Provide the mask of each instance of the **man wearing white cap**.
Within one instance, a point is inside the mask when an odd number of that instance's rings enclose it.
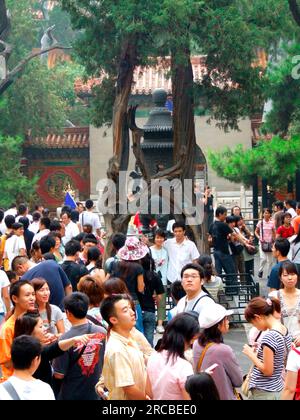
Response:
[[[215,365],[212,376],[218,390],[221,400],[233,400],[240,399],[234,387],[241,387],[243,380],[243,374],[235,355],[231,347],[223,343],[223,335],[229,332],[229,321],[228,317],[233,314],[233,310],[227,310],[222,306],[218,304],[214,304],[214,306],[206,306],[201,312],[199,316],[199,321],[200,327],[203,331],[198,339],[193,346],[193,354],[194,368],[195,372],[201,372]]]

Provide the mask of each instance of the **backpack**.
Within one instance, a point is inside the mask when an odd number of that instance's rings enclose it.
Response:
[[[300,400],[300,369],[298,372],[297,384],[295,393],[294,398],[294,400]],[[293,347],[292,346],[292,351],[295,351],[300,357],[300,351]]]
[[[191,310],[187,311],[186,313],[187,313],[193,316],[198,319],[199,315],[199,314],[195,309],[200,300],[201,300],[206,297],[210,298],[214,303],[215,301],[211,295],[207,292],[208,293],[204,295],[199,298],[194,304]]]

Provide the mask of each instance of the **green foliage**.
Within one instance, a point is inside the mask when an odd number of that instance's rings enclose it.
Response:
[[[44,135],[50,129],[59,129],[64,126],[66,117],[65,108],[66,104],[60,95],[61,85],[55,77],[55,73],[48,69],[37,60],[34,60],[28,64],[21,78],[15,81],[11,87],[2,95],[2,105],[0,124],[0,134],[11,136],[19,136],[24,137],[29,130],[33,136],[38,135]]]
[[[0,207],[7,208],[11,202],[20,201],[25,202],[29,202],[34,198],[37,179],[35,178],[30,180],[21,174],[20,169],[20,162],[22,154],[22,138],[17,138],[0,136],[0,156],[2,157],[0,160],[0,184],[2,185],[2,189],[0,197]]]
[[[276,135],[271,141],[260,141],[255,148],[245,150],[242,145],[238,145],[234,150],[227,148],[220,152],[209,151],[208,157],[211,167],[215,170],[218,175],[227,179],[232,182],[241,183],[241,182],[247,186],[251,185],[254,176],[257,175],[268,180],[268,184],[274,187],[281,187],[286,185],[287,179],[294,175],[299,168],[300,154],[300,136],[294,136],[288,140],[284,140]]]

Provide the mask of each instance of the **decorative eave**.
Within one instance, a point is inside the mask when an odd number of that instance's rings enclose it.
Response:
[[[46,137],[34,137],[28,136],[24,143],[24,149],[89,149],[89,127],[70,127],[64,129],[64,133],[62,134],[49,133]]]

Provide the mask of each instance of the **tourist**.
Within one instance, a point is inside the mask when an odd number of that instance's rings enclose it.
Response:
[[[111,270],[112,263],[117,262],[119,261],[118,254],[117,256],[119,250],[125,245],[126,240],[126,236],[122,233],[117,233],[112,236],[111,240],[112,248],[112,252],[113,256],[112,256],[106,260],[104,267],[105,272],[110,274],[111,273],[110,268]]]
[[[274,317],[274,311],[276,307],[276,299],[272,298],[265,299],[258,297],[251,300],[245,310],[245,319],[260,331],[270,330],[264,334],[257,355],[255,350],[248,345],[244,346],[243,353],[251,360],[254,365],[251,375],[249,385],[250,395],[249,399],[256,400],[279,400],[281,392],[284,386],[283,373],[285,366],[285,362],[291,347],[292,339],[285,326],[281,324],[280,320]]]
[[[22,280],[27,280],[31,281],[35,278],[42,278],[46,280],[48,284],[50,291],[50,298],[49,302],[59,307],[63,311],[63,300],[64,296],[70,294],[72,291],[72,287],[68,278],[62,268],[54,261],[43,261],[36,265],[29,261],[28,257],[15,257],[12,263],[12,267],[15,272],[20,276]]]
[[[34,266],[38,264],[44,260],[43,257],[40,246],[40,242],[38,241],[36,241],[32,243],[30,254],[30,264],[31,262],[33,267]]]
[[[29,210],[27,205],[25,204],[20,204],[18,208],[18,213],[15,220],[17,222],[22,223],[22,221],[20,221],[20,218],[27,218],[30,224],[30,221],[31,223],[33,219],[32,217],[29,213]]]
[[[49,218],[47,217],[43,217],[40,219],[39,226],[39,230],[37,234],[33,237],[32,243],[34,243],[35,241],[39,241],[43,238],[41,237],[47,236],[50,232],[50,224],[51,222]]]
[[[291,346],[292,347],[287,360],[286,371],[285,382],[283,391],[281,395],[281,400],[300,400],[300,380],[299,376],[300,366],[300,347]]]
[[[10,309],[10,304],[9,289],[10,283],[9,279],[7,275],[3,270],[0,270],[0,327],[5,318],[5,314],[9,313]]]
[[[275,227],[276,231],[282,224],[282,217],[284,213],[284,203],[281,201],[276,201],[273,206],[274,211],[273,218],[275,223]]]
[[[158,351],[153,353],[150,357],[147,366],[147,393],[151,399],[158,400],[189,400],[190,398],[185,388],[186,381],[189,376],[193,375],[193,366],[185,359],[185,351],[191,348],[194,341],[198,337],[200,330],[198,320],[192,314],[186,313],[181,313],[171,320],[167,325],[160,344]]]
[[[298,270],[299,276],[300,274],[300,231],[298,231],[298,233],[296,237],[294,237],[290,244],[290,250],[288,255],[288,259],[296,265]]]
[[[28,229],[35,235],[37,234],[40,228],[40,225],[41,213],[40,213],[36,211],[32,214],[32,222],[29,227]]]
[[[285,238],[287,239],[293,236],[295,232],[293,227],[291,224],[291,217],[290,213],[285,213],[282,215],[282,219],[281,222],[282,222],[281,226],[277,229],[276,234],[276,239],[281,238]]]
[[[43,321],[43,325],[46,332],[54,335],[59,334],[63,334],[65,331],[64,321],[64,317],[62,312],[58,306],[49,303],[50,294],[50,290],[47,282],[42,278],[36,278],[31,281],[31,285],[34,287],[36,299],[36,303],[40,316]]]
[[[55,244],[56,244],[55,240],[50,234],[48,235],[43,237],[40,241],[40,248],[44,259],[46,259],[45,256],[45,254],[52,254],[52,258],[55,262],[56,260],[53,254],[55,248]],[[49,257],[48,259],[50,259]]]
[[[88,249],[87,258],[87,262],[86,267],[90,275],[95,276],[102,282],[104,282],[106,277],[105,274],[104,270],[102,268],[102,258],[101,253],[98,247],[92,247]]]
[[[218,365],[213,372],[213,378],[219,393],[221,400],[235,400],[240,399],[234,387],[241,387],[243,379],[242,372],[235,355],[230,346],[223,343],[223,335],[228,333],[229,329],[229,316],[233,314],[233,310],[227,310],[221,305],[216,304],[212,307],[205,307],[199,317],[199,322],[200,326],[203,331],[200,335],[199,339],[193,344],[193,353],[194,369],[196,373],[204,371],[216,363]]]
[[[276,298],[280,301],[281,311],[281,315],[282,323],[284,324],[291,335],[296,346],[300,346],[300,327],[299,323],[300,317],[300,291],[297,287],[299,277],[298,274],[297,268],[294,264],[289,261],[284,261],[281,265],[279,269],[279,276],[281,283],[281,290],[271,292],[269,296]]]
[[[27,256],[31,256],[30,255],[31,246],[34,235],[29,229],[29,219],[26,217],[20,217],[18,222],[22,224],[24,229],[24,233],[23,234],[26,247],[26,250]]]
[[[73,222],[72,222],[70,214],[71,213],[65,212],[61,214],[61,220],[65,228],[65,234],[62,238],[63,245],[66,246],[66,244],[76,236],[79,234],[79,229],[77,225]]]
[[[35,293],[31,284],[27,281],[19,281],[10,286],[10,297],[13,307],[12,313],[8,313],[6,322],[1,326],[0,337],[0,366],[2,373],[2,379],[6,379],[13,374],[13,367],[11,361],[11,350],[14,334],[15,323],[17,318],[27,312],[35,310]]]
[[[220,396],[212,375],[208,373],[204,372],[200,372],[189,377],[188,378],[185,385],[185,391],[189,394],[191,401],[196,402],[207,401],[220,400]]]
[[[233,231],[225,222],[227,214],[227,208],[220,206],[216,208],[216,219],[210,228],[209,233],[209,241],[214,250],[215,267],[217,272],[218,276],[222,277],[222,268],[226,274],[226,285],[231,286],[237,284],[237,277],[232,273],[236,273],[232,252],[229,247],[229,243],[232,239]],[[236,291],[235,288],[230,289],[230,293],[235,294]]]
[[[9,238],[8,236],[5,243],[4,254],[4,259],[8,258],[9,264],[9,269],[11,269],[13,259],[17,256],[25,256],[27,255],[26,246],[23,235],[24,233],[24,228],[22,224],[20,223],[15,223],[12,225],[13,233]]]
[[[135,313],[131,306],[130,300],[123,295],[115,295],[105,299],[102,303],[101,308],[101,315],[108,324],[110,329],[110,333],[106,347],[103,370],[104,384],[109,393],[109,400],[144,400],[147,398],[146,393],[146,372],[144,358],[136,342],[132,340],[130,334],[136,322]]]
[[[296,235],[298,235],[299,231],[300,221],[300,202],[298,202],[296,208],[296,210],[297,216],[293,219],[292,224]]]
[[[33,376],[40,364],[41,358],[42,347],[40,343],[36,338],[26,335],[22,335],[15,339],[12,344],[11,353],[12,363],[14,370],[13,374],[7,381],[0,385],[0,400],[55,400],[54,393],[49,385],[39,380],[36,380]]]
[[[88,296],[89,300],[89,306],[86,318],[90,321],[97,325],[101,326],[107,329],[107,324],[103,319],[100,313],[100,305],[103,300],[104,296],[104,289],[102,283],[99,279],[94,277],[90,275],[85,275],[87,276],[82,277],[79,282],[77,286],[78,291]]]
[[[53,252],[53,254],[57,263],[62,263],[64,259],[65,253],[65,249],[63,245],[62,244],[61,235],[59,232],[51,231],[50,230],[50,234],[48,236],[52,237],[55,241],[55,246]]]
[[[54,374],[55,378],[62,381],[58,396],[58,400],[97,400],[98,396],[95,390],[95,387],[102,372],[105,347],[106,330],[89,322],[86,317],[89,305],[89,298],[84,294],[79,292],[75,292],[64,299],[64,304],[67,317],[72,326],[68,332],[62,335],[61,340],[64,340],[87,334],[92,334],[88,343],[76,352],[69,350],[59,357],[54,360],[53,365]]]
[[[12,227],[15,222],[15,218],[11,215],[7,215],[4,220],[6,228],[5,233],[1,236],[0,241],[1,241],[0,250],[0,263],[2,267],[3,265],[4,270],[7,271],[9,270],[9,260],[8,258],[4,258],[4,252],[5,248],[6,240],[13,235],[13,231]]]
[[[167,250],[163,246],[166,239],[166,233],[162,230],[158,229],[155,233],[154,240],[154,245],[150,247],[151,253],[155,263],[155,269],[156,273],[160,276],[165,292],[161,296],[161,298],[158,304],[157,313],[157,327],[156,329],[157,333],[162,334],[164,330],[163,324],[166,319],[166,305],[167,283],[168,259],[168,254]]]
[[[296,202],[293,200],[285,200],[285,202],[286,212],[290,214],[292,219],[293,220],[296,216],[297,218],[297,214],[295,210],[296,208]]]
[[[87,255],[88,251],[89,248],[93,247],[98,246],[98,242],[96,238],[93,234],[85,234],[84,238],[82,240],[83,248],[82,246],[82,251],[79,255],[79,261],[83,264],[87,264],[88,259]]]
[[[86,210],[81,213],[79,217],[79,222],[82,228],[85,224],[90,224],[92,227],[92,232],[93,234],[99,236],[97,237],[101,237],[101,225],[98,214],[93,213],[94,205],[93,201],[89,199],[90,200],[87,200],[85,204]]]
[[[265,208],[263,212],[263,219],[258,222],[255,232],[255,235],[259,241],[260,260],[260,264],[258,277],[262,279],[265,266],[266,266],[265,276],[267,279],[271,271],[272,266],[274,262],[274,258],[272,252],[272,247],[275,240],[275,224],[271,217],[273,212],[269,209]]]
[[[177,312],[177,306],[179,301],[186,296],[186,293],[182,285],[182,281],[176,281],[170,285],[170,295],[172,299],[173,303],[174,306],[170,309],[167,316],[167,320],[169,321],[176,316]]]
[[[198,263],[204,270],[204,284],[205,288],[216,302],[218,302],[220,297],[220,295],[224,293],[224,285],[222,279],[214,274],[214,269],[212,259],[209,255],[203,255],[198,258]]]
[[[235,216],[242,217],[242,215],[241,208],[237,205],[236,205],[232,207],[231,212],[231,216]]]
[[[77,291],[77,285],[81,277],[85,276],[85,275],[89,274],[88,270],[83,264],[79,264],[78,262],[81,249],[80,243],[77,240],[73,239],[65,244],[65,259],[61,266],[64,272],[67,276],[71,283],[73,291]]]
[[[155,313],[156,309],[155,304],[159,306],[161,298],[165,292],[165,290],[161,280],[157,273],[155,271],[155,264],[153,259],[149,253],[140,261],[144,271],[144,282],[145,286],[144,293],[138,295],[141,306],[142,312],[143,326],[144,334],[150,345],[153,347],[154,343],[154,334],[156,322],[156,318]]]
[[[190,241],[186,236],[186,228],[184,223],[180,222],[174,223],[172,228],[174,234],[174,238],[165,241],[164,245],[168,253],[169,258],[168,267],[167,277],[168,281],[172,283],[177,280],[181,280],[181,271],[184,266],[189,263],[195,262],[200,255],[194,242]]]
[[[272,267],[271,272],[268,280],[267,285],[270,289],[270,293],[271,292],[275,290],[279,290],[280,286],[280,283],[279,270],[283,262],[288,261],[287,256],[289,252],[290,248],[290,244],[288,240],[286,239],[276,239],[276,240],[272,248],[272,250],[273,258],[277,260],[277,263]]]
[[[182,280],[182,284],[183,288],[187,295],[181,299],[178,303],[176,309],[176,313],[178,314],[182,312],[195,312],[200,314],[203,309],[207,306],[211,306],[215,304],[213,298],[203,289],[205,273],[203,268],[197,264],[187,264],[182,270],[181,274]]]

